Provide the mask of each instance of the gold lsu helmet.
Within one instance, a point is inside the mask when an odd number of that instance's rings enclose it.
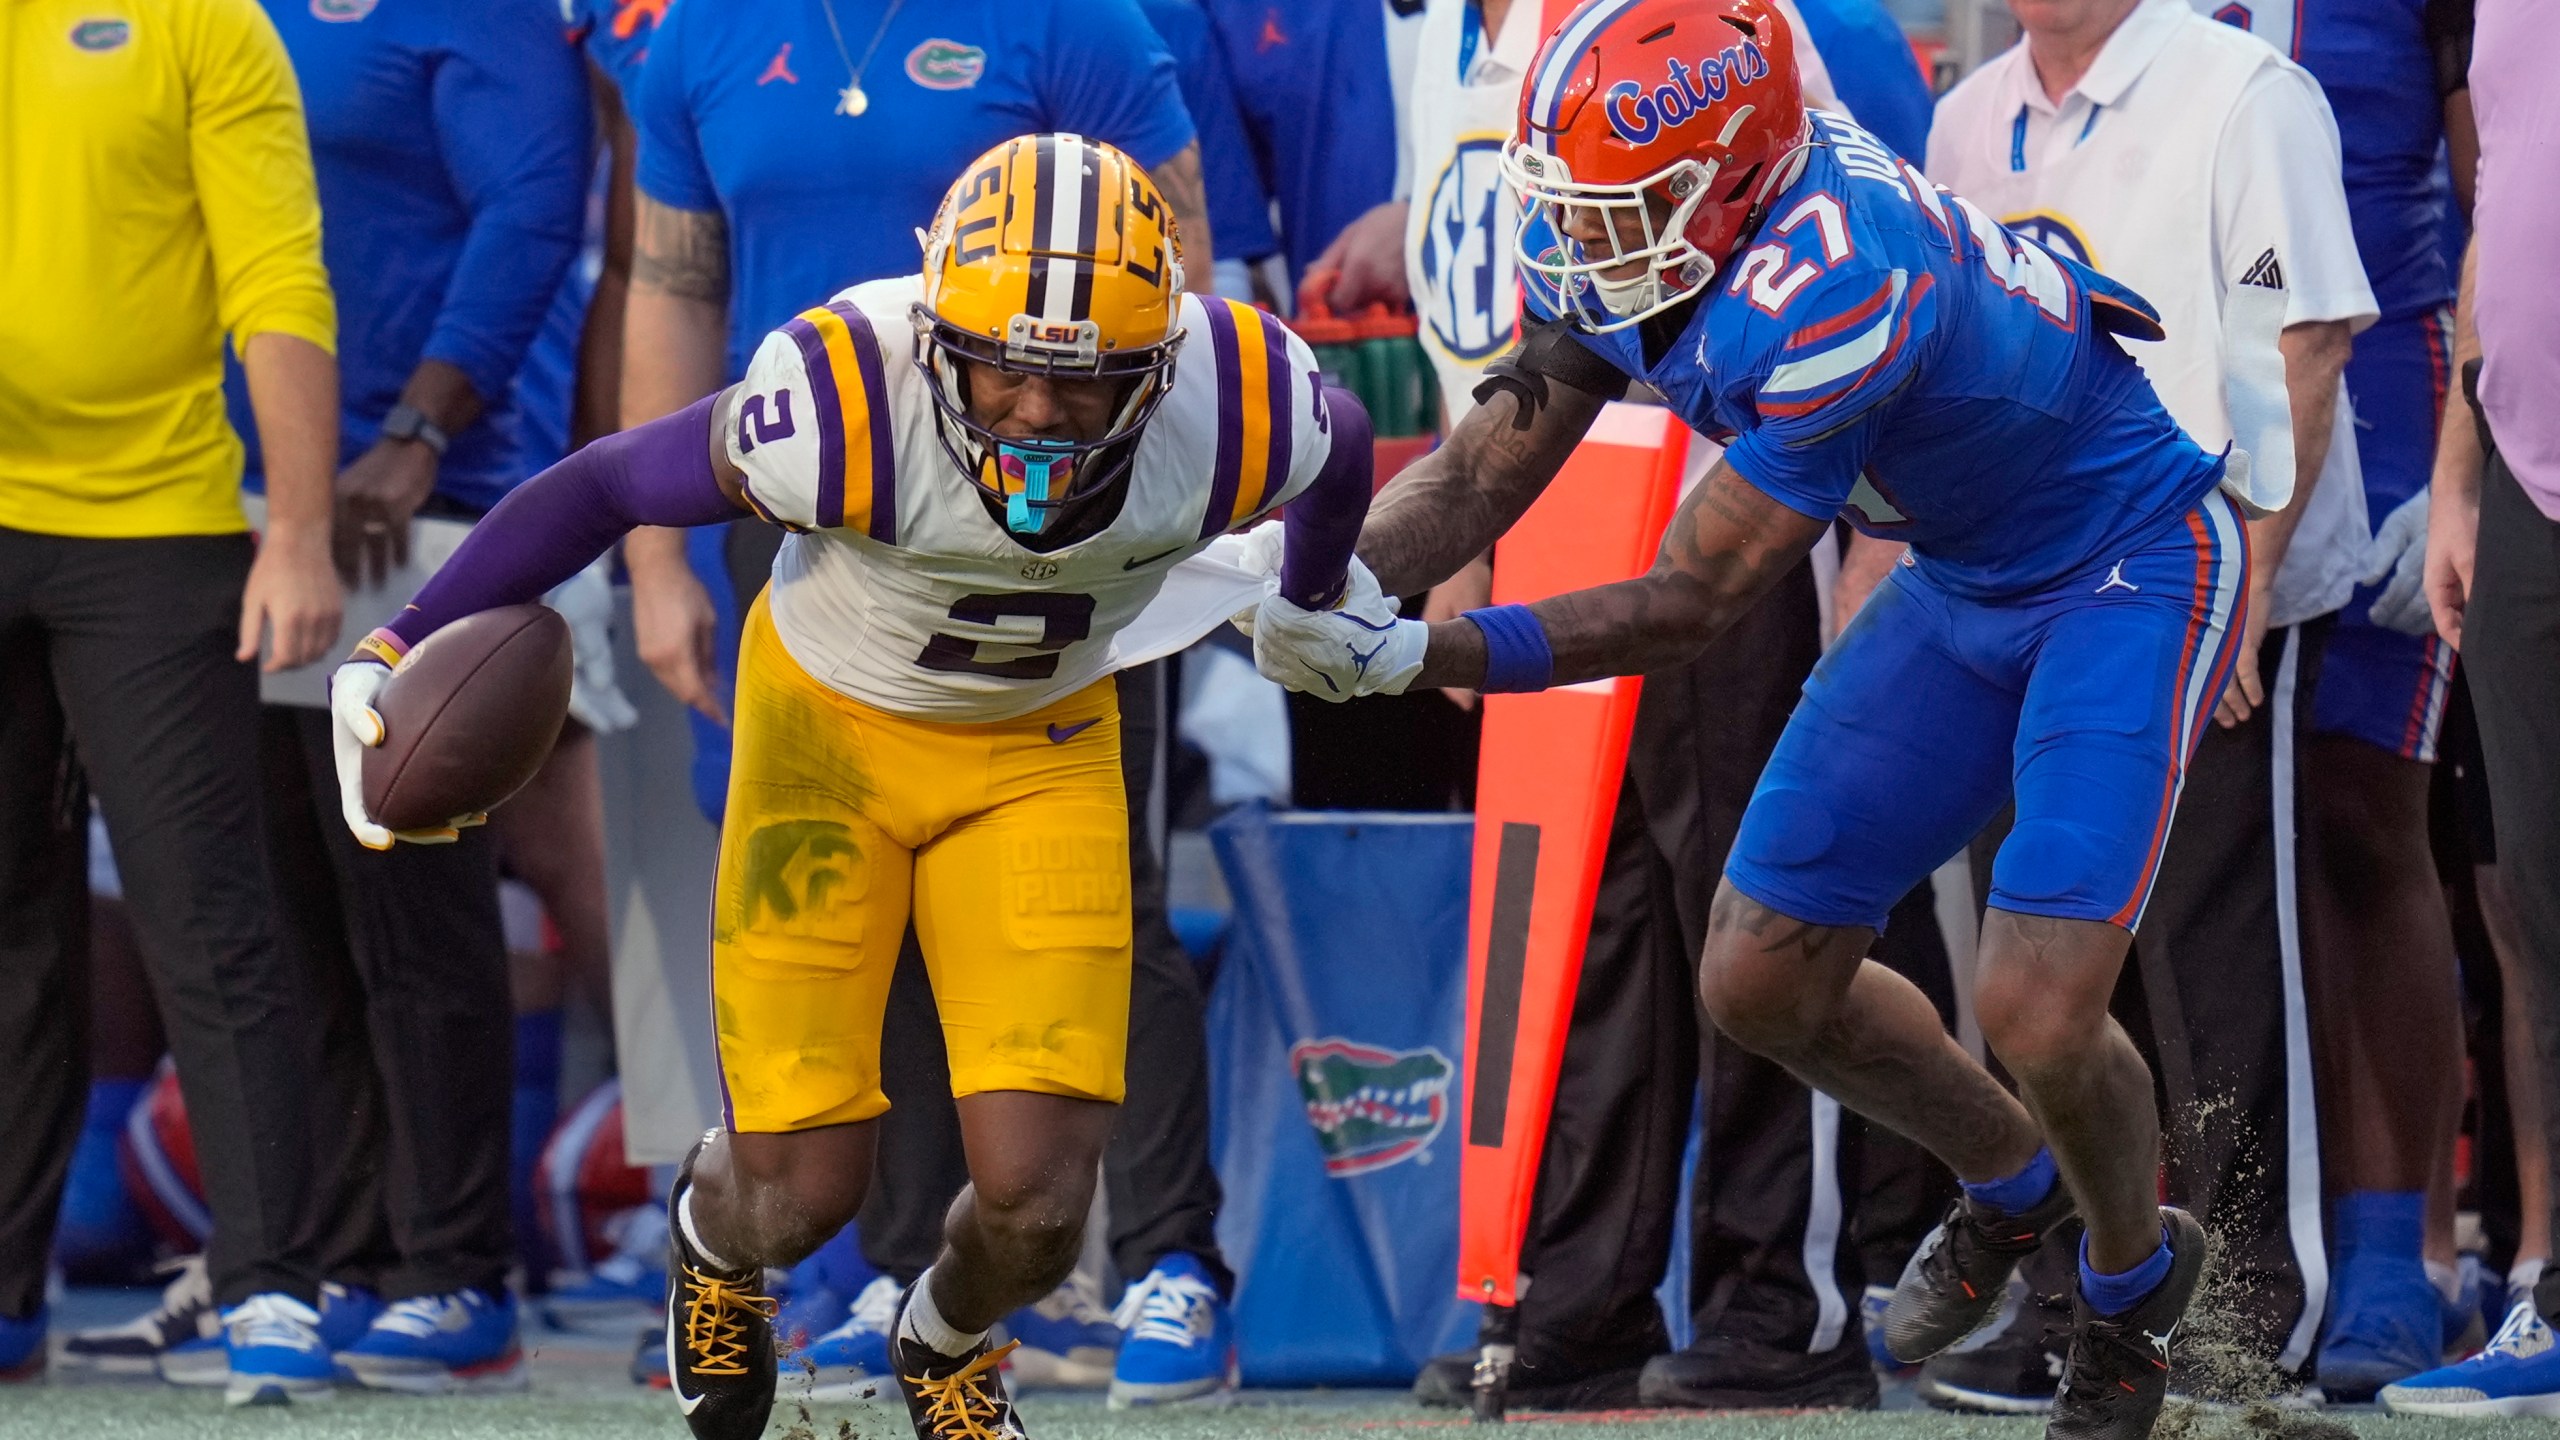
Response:
[[[1176,226],[1162,194],[1134,161],[1112,146],[1068,133],[1018,136],[981,155],[948,191],[924,240],[923,300],[911,311],[918,338],[916,361],[930,383],[942,445],[965,477],[1006,506],[1008,528],[1037,534],[1055,511],[1125,480],[1139,436],[1172,384],[1183,276]],[[1090,441],[1002,438],[970,416],[964,359],[1004,370],[1072,380],[1119,379],[1124,387],[1106,435]]]

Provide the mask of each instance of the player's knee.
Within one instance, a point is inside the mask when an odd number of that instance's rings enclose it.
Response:
[[[1983,952],[1976,979],[1975,1012],[1986,1044],[2012,1072],[2023,1075],[2080,1065],[2096,1054],[2109,1018],[2109,1005],[2127,941],[2120,930],[2093,922],[2020,914],[1993,908],[1986,917]]]
[[[1026,1262],[1063,1255],[1071,1261],[1081,1243],[1083,1226],[1091,1203],[1091,1182],[1080,1184],[1068,1176],[1025,1170],[1011,1175],[983,1177],[974,1181],[976,1222],[986,1236]]]
[[[1779,923],[1793,924],[1728,887],[1719,897],[1709,939],[1700,962],[1698,986],[1702,1008],[1720,1031],[1757,1054],[1781,1056],[1811,1043],[1831,1016],[1825,988],[1812,983],[1793,947],[1770,948],[1754,941],[1762,928],[1752,923],[1760,916]]]
[[[862,1204],[869,1163],[853,1164],[824,1141],[828,1130],[794,1134],[730,1136],[726,1181],[732,1211],[760,1262],[787,1266],[815,1251],[851,1220]],[[697,1184],[710,1185],[712,1177],[698,1175]]]

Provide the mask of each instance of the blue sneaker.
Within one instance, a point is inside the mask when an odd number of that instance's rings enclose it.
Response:
[[[1011,1354],[1008,1379],[1015,1392],[1031,1389],[1100,1389],[1113,1383],[1114,1359],[1122,1335],[1110,1312],[1102,1306],[1098,1289],[1090,1277],[1078,1271],[1041,1300],[1003,1320],[1004,1338],[1018,1346]]]
[[[779,1362],[784,1388],[797,1394],[805,1377],[808,1398],[819,1400],[868,1399],[880,1394],[891,1379],[890,1340],[902,1289],[892,1277],[876,1277],[849,1306],[849,1318]]]
[[[48,1310],[40,1305],[31,1316],[16,1320],[0,1317],[0,1384],[32,1381],[42,1376],[47,1358]]]
[[[384,1303],[376,1292],[366,1287],[324,1282],[321,1288],[319,1333],[323,1343],[333,1354],[349,1349],[362,1339],[385,1309]]]
[[[341,1363],[366,1388],[420,1394],[515,1391],[528,1386],[529,1373],[518,1337],[518,1309],[513,1295],[468,1289],[449,1294],[414,1297],[389,1304],[361,1339],[338,1356]]]
[[[1141,1281],[1126,1292],[1114,1318],[1123,1332],[1107,1402],[1115,1410],[1226,1395],[1238,1386],[1236,1347],[1230,1311],[1198,1260],[1187,1253],[1165,1255]]]
[[[2381,1388],[2379,1400],[2392,1414],[2466,1418],[2527,1417],[2560,1418],[2560,1343],[2529,1300],[2516,1305],[2485,1351],[2457,1364],[2434,1369]]]
[[[1881,1374],[1902,1374],[1915,1371],[1920,1367],[1905,1364],[1891,1354],[1884,1341],[1884,1317],[1893,1293],[1892,1286],[1868,1285],[1862,1292],[1860,1307],[1865,1346],[1872,1364]]]
[[[331,1355],[319,1335],[320,1314],[311,1306],[279,1292],[262,1292],[222,1312],[226,1352],[226,1399],[231,1406],[276,1405],[329,1399],[334,1391]]]

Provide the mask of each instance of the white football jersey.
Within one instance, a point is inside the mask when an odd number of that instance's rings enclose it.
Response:
[[[946,721],[997,721],[1033,712],[1115,669],[1112,638],[1154,600],[1173,567],[1305,490],[1331,451],[1312,351],[1269,314],[1215,297],[1182,297],[1183,340],[1170,390],[1139,439],[1120,513],[1097,534],[1043,554],[1013,536],[944,450],[910,312],[923,293],[920,276],[857,285],[786,323],[763,340],[722,416],[728,452],[758,513],[793,532],[777,558],[767,602],[785,648],[819,682],[889,713]],[[1203,616],[1197,634],[1224,616]]]

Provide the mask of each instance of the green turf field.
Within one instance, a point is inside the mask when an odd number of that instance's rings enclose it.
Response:
[[[134,1385],[53,1385],[0,1392],[0,1436],[73,1440],[485,1440],[516,1436],[564,1440],[684,1440],[681,1418],[663,1395],[543,1383],[531,1395],[418,1400],[360,1394],[285,1411],[230,1411],[213,1395]],[[1029,1430],[1041,1440],[1392,1440],[1395,1432],[1472,1429],[1448,1412],[1423,1412],[1392,1396],[1276,1394],[1221,1408],[1114,1414],[1089,1400],[1030,1400],[1024,1407]],[[1513,1423],[1526,1440],[1750,1440],[2027,1440],[2040,1434],[2039,1422],[1955,1417],[1921,1409],[1876,1413],[1795,1413],[1713,1418],[1655,1413],[1598,1417],[1520,1416]],[[2454,1422],[2404,1419],[2358,1410],[2309,1419],[2195,1414],[2165,1416],[2159,1440],[2342,1440],[2349,1434],[2406,1440],[2549,1440],[2560,1432],[2556,1421]],[[903,1413],[863,1402],[810,1407],[805,1415],[785,1403],[768,1440],[906,1440]]]

